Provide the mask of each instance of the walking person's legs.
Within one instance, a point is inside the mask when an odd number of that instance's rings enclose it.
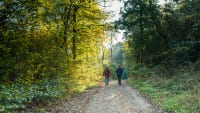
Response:
[[[119,79],[119,83],[121,86],[121,75]]]
[[[119,85],[121,85],[121,76],[119,76]]]
[[[108,85],[109,81],[109,78],[105,77],[105,85]]]
[[[121,77],[122,76],[118,75],[118,84],[121,85]]]

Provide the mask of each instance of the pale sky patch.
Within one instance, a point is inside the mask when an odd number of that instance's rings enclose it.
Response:
[[[103,7],[101,8],[110,14],[110,18],[107,20],[105,21],[110,22],[114,22],[114,21],[119,19],[121,16],[119,13],[120,13],[120,9],[123,7],[123,3],[122,1],[124,0],[121,0],[121,2],[118,0],[111,0],[110,2],[106,2],[105,6],[107,7]],[[116,33],[115,33],[113,42],[115,45],[115,43],[124,41],[123,37],[125,36],[123,35],[125,31],[126,30],[117,30],[120,32]],[[164,0],[159,0],[159,3],[157,3],[161,5],[166,3],[166,1]]]

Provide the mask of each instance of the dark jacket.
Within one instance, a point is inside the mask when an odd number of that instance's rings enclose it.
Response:
[[[123,70],[120,66],[119,69],[118,67],[116,71],[117,75],[122,75],[123,71]]]

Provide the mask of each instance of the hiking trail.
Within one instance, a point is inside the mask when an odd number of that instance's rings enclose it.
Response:
[[[118,85],[117,81],[111,81],[110,80],[109,85],[106,86],[102,83],[99,87],[91,89],[84,93],[80,96],[73,99],[72,99],[71,103],[74,103],[72,104],[66,103],[59,108],[61,108],[60,110],[62,111],[52,111],[52,113],[54,112],[58,112],[77,113],[167,113],[156,107],[149,102],[148,103],[148,99],[146,99],[136,90],[127,84],[126,81],[122,81],[122,86]]]

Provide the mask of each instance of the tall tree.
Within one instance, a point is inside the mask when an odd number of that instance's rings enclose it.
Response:
[[[162,5],[159,5],[157,0],[127,0],[124,5],[125,7],[121,10],[122,17],[115,23],[118,23],[119,27],[128,31],[127,39],[130,49],[135,51],[131,53],[133,53],[135,59],[138,64],[142,64],[140,63],[151,65],[151,64],[155,65],[159,64],[176,65],[188,65],[188,62],[195,62],[199,57],[199,42],[198,38],[199,33],[195,32],[199,29],[199,18],[198,14],[199,8],[197,8],[199,4],[199,0],[173,0],[169,1]]]

